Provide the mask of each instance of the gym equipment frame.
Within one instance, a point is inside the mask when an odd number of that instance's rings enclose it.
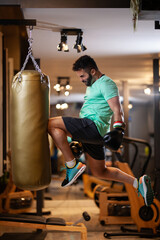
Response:
[[[60,218],[47,218],[39,216],[32,216],[17,214],[0,214],[0,225],[3,226],[18,227],[35,229],[40,230],[52,231],[69,232],[80,232],[81,234],[81,240],[87,240],[87,230],[84,224],[82,223],[76,223],[76,225],[73,224],[75,223],[69,222],[65,222],[64,219]],[[86,221],[85,217],[83,212],[83,216]],[[90,219],[89,217],[89,219],[87,218],[89,221]]]
[[[107,238],[113,236],[126,236],[130,235],[139,236],[148,236],[155,237],[160,236],[159,230],[160,222],[160,215],[159,217],[160,209],[160,202],[155,198],[152,205],[151,206],[147,206],[144,204],[144,200],[142,196],[138,196],[134,187],[130,186],[129,184],[125,184],[125,188],[126,188],[128,194],[128,198],[131,206],[131,217],[134,223],[136,224],[137,228],[137,232],[126,228],[122,227],[123,233],[116,233],[117,235],[110,233],[105,232],[103,236]],[[123,160],[120,154],[120,153],[115,152],[115,154],[118,159],[117,164],[118,168],[127,173],[133,176],[134,176],[130,168],[126,162],[123,162]],[[127,138],[127,143],[129,143],[132,141],[141,143],[140,139]],[[144,173],[146,169],[148,164],[149,159],[147,159],[144,165],[143,169]],[[104,201],[104,197],[107,198],[105,197],[103,192],[99,194],[103,196],[100,196],[100,201]],[[141,142],[145,144],[145,140]],[[104,220],[106,224],[106,219],[105,221],[106,215],[104,219]],[[102,216],[100,216],[101,221],[102,220]],[[128,231],[131,233],[124,233]],[[121,221],[119,224],[123,224]],[[116,197],[116,193],[114,196]]]

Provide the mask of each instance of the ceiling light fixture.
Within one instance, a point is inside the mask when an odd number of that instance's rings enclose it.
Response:
[[[62,29],[61,32],[61,41],[57,47],[59,52],[60,51],[69,52],[69,49],[67,43],[67,36],[75,36],[73,35],[77,36],[76,42],[74,46],[72,47],[77,50],[78,53],[82,51],[88,50],[87,49],[82,43],[83,37],[82,39],[83,31],[80,29]]]
[[[56,104],[56,109],[61,110],[67,109],[68,108],[68,104],[65,102],[60,102]]]
[[[72,47],[77,50],[78,53],[82,51],[85,51],[87,49],[82,43],[82,38],[83,40],[81,33],[80,33],[77,35],[76,44]]]
[[[61,41],[57,47],[58,51],[59,51],[69,52],[69,49],[67,43],[67,36],[64,32],[64,34],[61,34]]]
[[[72,86],[70,84],[70,78],[68,77],[57,77],[57,82],[53,87],[56,91],[58,94],[59,96],[60,94],[60,93],[64,92],[65,97],[66,96],[69,96],[70,92],[71,89],[72,91]]]

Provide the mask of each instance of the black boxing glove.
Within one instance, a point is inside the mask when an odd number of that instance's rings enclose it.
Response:
[[[125,126],[125,123],[121,121],[116,121],[115,123],[114,121],[113,127],[114,129],[106,134],[103,138],[104,145],[107,149],[108,148],[113,151],[117,151],[121,145],[123,138]]]
[[[83,147],[81,142],[76,141],[72,141],[69,145],[70,145],[71,150],[75,158],[78,158],[76,159],[80,158],[83,152]]]

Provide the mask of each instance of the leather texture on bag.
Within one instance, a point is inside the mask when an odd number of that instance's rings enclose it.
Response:
[[[51,180],[51,167],[49,146],[47,129],[49,114],[49,77],[44,74],[44,80],[46,81],[41,82],[41,74],[34,70],[23,70],[21,76],[20,82],[18,78],[19,73],[16,74],[13,79],[11,89],[11,155],[13,182],[14,180],[15,185],[21,189],[38,190],[46,188],[49,184]]]

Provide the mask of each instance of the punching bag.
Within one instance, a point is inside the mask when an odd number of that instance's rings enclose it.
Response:
[[[24,70],[16,74],[13,79],[11,89],[11,156],[12,172],[13,180],[16,186],[21,189],[32,190],[38,190],[46,188],[49,184],[51,180],[50,154],[49,147],[47,128],[48,124],[49,112],[49,80],[48,76],[44,75],[42,80],[41,74],[37,71],[33,70]]]

